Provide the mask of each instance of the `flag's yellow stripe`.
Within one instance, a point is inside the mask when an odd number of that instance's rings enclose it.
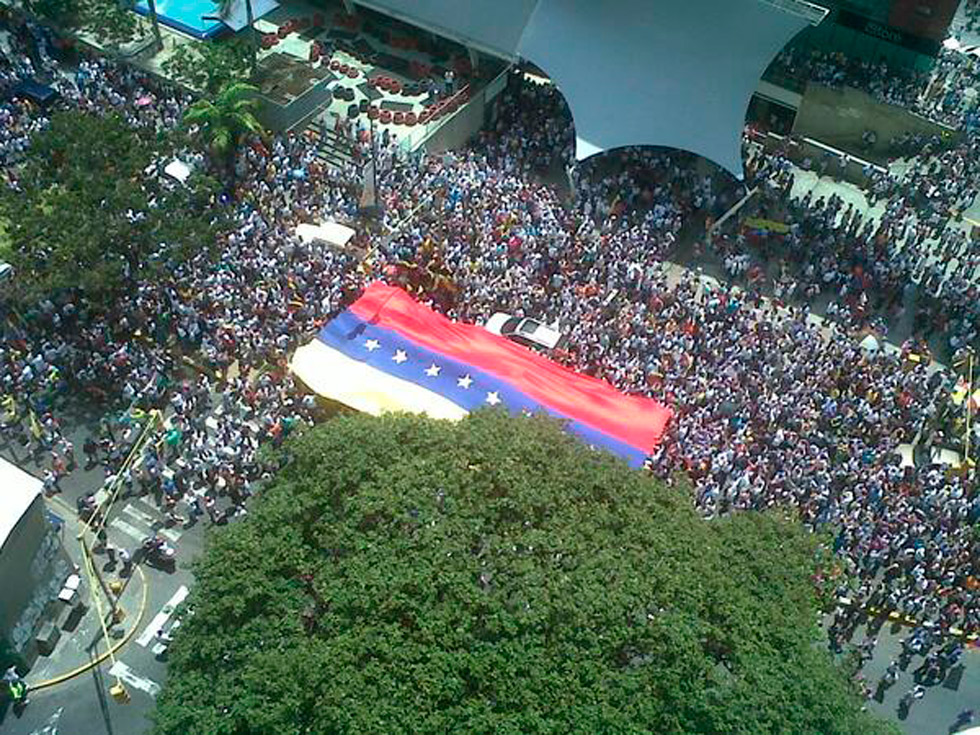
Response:
[[[290,368],[311,390],[324,397],[338,401],[354,409],[374,415],[395,411],[422,413],[434,418],[458,420],[468,414],[465,409],[442,396],[413,383],[388,374],[369,365],[351,358],[318,340],[314,341],[296,350]]]

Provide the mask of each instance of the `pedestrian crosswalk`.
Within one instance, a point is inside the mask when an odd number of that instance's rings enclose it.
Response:
[[[140,675],[127,665],[121,661],[116,660],[109,670],[109,675],[116,677],[135,689],[146,693],[151,697],[155,698],[161,690],[161,686],[156,681]]]
[[[145,648],[150,644],[159,631],[163,630],[170,618],[173,614],[178,606],[186,599],[189,593],[189,588],[185,585],[181,585],[170,599],[144,629],[136,641],[138,645]]]
[[[182,535],[182,529],[165,527],[160,512],[140,499],[124,504],[117,515],[109,521],[108,526],[124,534],[133,541],[140,543],[145,539],[156,534],[172,543],[176,543]]]

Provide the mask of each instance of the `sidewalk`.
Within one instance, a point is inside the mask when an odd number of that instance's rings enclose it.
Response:
[[[55,498],[47,501],[50,511],[65,521],[61,532],[64,548],[82,579],[76,599],[82,601],[87,609],[74,625],[68,615],[69,605],[55,622],[61,626],[61,636],[50,655],[39,657],[25,679],[32,690],[54,686],[84,673],[108,658],[110,648],[114,653],[122,649],[138,629],[145,613],[148,589],[146,579],[141,569],[135,565],[128,577],[122,578],[119,573],[122,567],[118,560],[113,568],[104,553],[94,555],[95,566],[107,586],[119,582],[124,585],[116,600],[121,616],[120,623],[113,626],[107,625],[111,639],[106,643],[98,610],[92,598],[93,591],[85,574],[82,553],[77,537],[81,527],[74,510]],[[94,593],[98,595],[103,614],[108,615],[110,604],[99,584],[95,582]]]

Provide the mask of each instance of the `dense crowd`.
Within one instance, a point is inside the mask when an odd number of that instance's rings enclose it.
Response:
[[[964,16],[964,22],[963,27],[969,32],[980,31],[980,0],[963,0],[962,9]]]
[[[277,443],[299,424],[315,419],[316,402],[292,381],[286,366],[291,351],[378,277],[397,283],[454,318],[477,323],[499,310],[558,323],[570,339],[554,359],[630,392],[651,395],[675,411],[668,435],[649,460],[649,469],[671,483],[679,473],[690,479],[697,507],[708,517],[781,505],[795,507],[808,528],[831,530],[843,573],[833,583],[857,605],[904,612],[940,641],[954,628],[980,633],[980,552],[971,528],[980,518],[980,497],[973,479],[924,460],[912,466],[899,461],[898,446],[924,436],[937,445],[960,436],[964,408],[950,397],[957,376],[929,364],[922,337],[945,329],[953,352],[977,341],[976,248],[945,226],[948,210],[976,192],[976,139],[966,138],[956,160],[966,168],[957,183],[937,173],[945,159],[918,160],[906,180],[883,185],[884,216],[873,221],[839,202],[790,197],[794,169],[780,152],[763,154],[748,167],[761,192],[747,213],[792,223],[782,241],[752,239],[737,216],[706,243],[738,284],[709,282],[666,263],[687,224],[718,216],[736,190],[687,153],[625,150],[575,169],[569,198],[547,181],[565,174],[575,136],[556,88],[513,74],[492,128],[454,155],[400,162],[379,183],[388,238],[364,226],[354,245],[373,248],[371,257],[302,244],[293,233],[299,222],[355,218],[360,187],[345,170],[320,166],[312,142],[294,134],[241,148],[232,227],[222,239],[216,261],[204,249],[162,281],[138,283],[108,311],[97,311],[77,292],[60,293],[5,323],[0,363],[6,437],[28,443],[44,459],[46,491],[57,493],[59,480],[76,465],[74,449],[59,426],[59,408],[69,396],[86,391],[120,412],[85,443],[84,454],[129,492],[154,496],[171,522],[182,524],[205,514],[215,523],[239,514],[269,468],[258,455],[261,442]],[[54,80],[69,103],[93,111],[122,109],[134,125],[172,126],[189,100],[102,60],[86,59],[71,73],[57,72]],[[856,328],[884,328],[906,305],[910,279],[921,284],[914,337],[895,352],[863,349],[854,337]],[[20,102],[5,102],[0,157],[11,163],[45,121],[43,113]],[[153,408],[163,409],[164,426],[152,428],[135,464],[124,464]],[[836,320],[812,320],[809,306],[821,295],[834,297]],[[29,58],[0,59],[5,81],[32,73]],[[856,619],[841,611],[831,630],[831,645],[839,646]],[[195,373],[184,371],[184,355],[201,366]],[[776,280],[767,278],[768,261],[779,263]]]
[[[864,91],[880,102],[896,105],[957,128],[963,124],[964,113],[977,105],[977,99],[973,90],[980,91],[980,64],[977,59],[943,48],[932,70],[924,71],[888,63],[885,59],[873,60],[849,56],[841,52],[830,52],[798,46],[790,46],[782,51],[767,69],[766,76],[777,82],[803,84],[810,82],[834,88],[851,87]]]

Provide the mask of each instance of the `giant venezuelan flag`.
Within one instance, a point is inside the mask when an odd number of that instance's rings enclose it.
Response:
[[[364,412],[375,414],[396,410],[423,413],[436,418],[458,419],[480,407],[502,405],[513,413],[542,411],[568,420],[568,428],[591,445],[600,446],[627,459],[632,466],[640,466],[661,437],[671,412],[653,400],[621,393],[607,383],[567,369],[530,350],[473,325],[454,322],[415,301],[401,289],[374,282],[350,308],[324,326],[317,339],[296,351],[291,368],[313,391]]]

